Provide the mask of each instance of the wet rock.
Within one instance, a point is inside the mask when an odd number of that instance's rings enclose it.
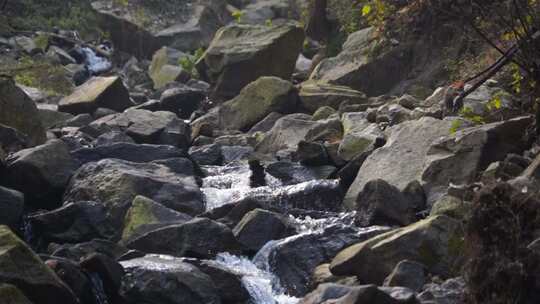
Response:
[[[184,223],[192,219],[192,217],[183,213],[177,212],[171,209],[165,207],[143,196],[136,196],[126,214],[123,225],[122,240],[123,242],[127,242],[131,239],[136,238],[144,234],[169,225]]]
[[[221,165],[223,161],[222,149],[221,145],[215,144],[209,144],[211,145],[206,145],[199,147],[192,147],[189,152],[190,156],[197,164],[202,165]]]
[[[324,283],[336,283],[345,285],[350,286],[355,286],[359,284],[357,278],[353,276],[334,276],[331,272],[329,268],[330,264],[326,263],[320,265],[316,267],[312,276],[312,286],[314,287]]]
[[[23,213],[24,205],[24,194],[18,191],[11,189],[5,188],[0,186],[0,225],[6,225],[11,227],[15,227],[19,222]]]
[[[110,301],[114,302],[118,301],[118,292],[121,286],[122,280],[125,273],[122,265],[110,257],[100,253],[93,253],[84,257],[79,263],[81,267],[87,272],[98,275],[103,284],[105,294]]]
[[[300,162],[305,165],[312,166],[316,166],[327,165],[331,163],[327,152],[323,144],[318,143],[314,142],[308,142],[303,140],[298,143],[298,146],[296,152],[297,157]]]
[[[391,231],[347,248],[339,253],[333,260],[330,269],[335,275],[357,275],[363,282],[381,284],[399,262],[406,259],[420,262],[426,266],[429,272],[443,276],[448,276],[453,266],[458,260],[462,250],[463,242],[463,232],[459,222],[446,216],[434,216],[418,222],[409,226]]]
[[[390,130],[391,134],[388,139],[386,145],[376,150],[367,157],[359,171],[356,178],[346,194],[344,202],[348,208],[354,206],[354,202],[366,183],[375,179],[382,179],[402,191],[411,181],[420,180],[424,169],[424,164],[428,158],[427,154],[432,143],[442,136],[448,135],[451,125],[451,121],[443,121],[427,117],[415,121],[410,121],[391,127]]]
[[[450,304],[454,304],[463,303],[465,298],[466,284],[462,277],[457,277],[446,281],[441,284],[430,283],[425,286],[423,291],[418,295],[418,299],[423,303],[433,303]]]
[[[70,155],[67,146],[60,140],[52,140],[43,145],[28,149],[22,150],[10,156],[6,161],[6,170],[5,177],[7,185],[24,193],[28,203],[41,208],[53,208],[59,205],[61,196],[68,183],[70,178],[77,168],[77,163]]]
[[[111,109],[117,111],[122,111],[133,105],[129,97],[128,91],[123,84],[121,79],[115,75],[111,77],[94,77],[87,81],[82,85],[76,88],[72,94],[63,98],[58,105],[60,111],[74,114],[93,113],[97,108],[102,107]]]
[[[215,261],[209,260],[185,259],[183,261],[194,265],[211,278],[217,290],[223,304],[227,304],[248,303],[250,299],[250,296],[243,283],[241,276],[234,272],[224,267]]]
[[[274,162],[266,166],[265,172],[280,180],[283,185],[291,185],[318,179],[328,179],[336,169],[334,166],[304,166],[300,164],[291,162],[282,161],[278,162]]]
[[[312,274],[317,266],[321,264],[329,261],[342,249],[380,233],[386,230],[379,228],[368,229],[361,232],[350,227],[342,227],[335,225],[327,228],[321,231],[293,236],[289,238],[271,243],[267,245],[260,251],[255,259],[255,263],[262,263],[266,257],[268,265],[270,271],[278,276],[281,284],[291,295],[298,296],[306,294],[312,284]]]
[[[357,91],[345,86],[334,85],[326,83],[313,81],[308,81],[301,84],[300,89],[299,96],[301,104],[307,110],[312,113],[321,107],[326,106],[337,109],[343,101],[347,100],[350,104],[367,104],[368,102],[367,96],[361,92]]]
[[[149,162],[162,159],[175,158],[184,156],[183,151],[173,146],[161,145],[135,144],[128,143],[114,143],[114,144],[89,148],[83,148],[72,151],[71,154],[79,163],[84,164],[97,161],[108,158],[112,158],[141,163]]]
[[[48,106],[38,105],[39,116],[42,124],[45,129],[48,129],[59,126],[64,125],[65,122],[73,118],[72,114],[57,111],[57,106],[49,107]]]
[[[33,233],[33,238],[41,240],[41,244],[46,244],[53,242],[61,244],[68,243],[76,243],[89,241],[95,238],[101,238],[106,239],[111,237],[114,233],[114,228],[108,220],[105,207],[101,204],[93,202],[78,202],[65,205],[55,210],[33,214],[28,217],[28,221],[31,226]]]
[[[268,242],[272,240],[282,239],[291,233],[290,227],[284,217],[279,214],[260,209],[255,209],[255,210],[248,212],[236,226],[233,230],[233,232],[237,240],[248,249],[255,252],[264,246]]]
[[[160,110],[165,111],[169,111],[175,113],[179,117],[183,119],[189,119],[193,112],[201,106],[203,102],[206,97],[204,91],[196,89],[186,86],[179,86],[167,90],[162,93],[159,103],[160,105]]]
[[[122,131],[134,139],[135,142],[142,144],[155,144],[170,145],[182,148],[187,148],[191,141],[191,131],[189,125],[181,120],[172,112],[162,111],[153,112],[145,110],[130,109],[122,113],[106,116],[93,122],[90,126],[104,133],[111,131]]]
[[[252,154],[254,154],[254,148],[250,147],[242,146],[223,146],[221,147],[223,158],[223,163],[226,164],[237,161],[240,161],[247,160],[251,158]]]
[[[423,265],[414,261],[405,260],[398,263],[390,275],[386,278],[384,282],[384,286],[395,286],[406,287],[417,292],[420,291],[426,282],[426,267]]]
[[[130,241],[127,245],[130,248],[140,250],[147,253],[166,254],[180,257],[213,258],[217,253],[224,252],[238,252],[240,247],[231,230],[226,226],[220,223],[204,218],[197,218],[182,224],[176,224],[152,231]]]
[[[368,182],[364,187],[363,191],[358,195],[356,203],[357,221],[361,226],[382,225],[399,225],[404,226],[414,222],[415,218],[414,206],[407,199],[397,188],[389,184],[383,180],[378,179]]]
[[[75,304],[79,302],[71,291],[54,273],[51,269],[47,266],[13,233],[5,226],[0,226],[0,281],[14,285],[19,289],[34,303],[53,304],[59,302],[69,304]]]
[[[22,291],[15,286],[10,284],[0,284],[0,298],[3,299],[4,303],[7,304],[32,304],[32,303],[22,292]]]
[[[171,209],[193,215],[202,212],[204,208],[201,194],[194,177],[175,173],[166,166],[148,163],[144,164],[112,159],[106,159],[100,161],[83,165],[72,178],[64,196],[64,202],[73,202],[85,200],[89,200],[103,203],[107,207],[114,224],[120,224],[123,219],[129,205],[137,195],[143,195]]]
[[[121,293],[124,298],[130,303],[137,303],[141,302],[182,304],[186,303],[201,304],[221,304],[218,291],[214,285],[211,278],[196,267],[179,259],[165,256],[147,256],[122,262],[121,264],[125,268],[126,274],[122,282]],[[156,295],[159,294],[159,300],[156,302]]]
[[[204,80],[214,85],[214,96],[226,99],[236,96],[243,87],[263,76],[274,76],[284,79],[289,79],[294,70],[296,60],[301,49],[304,36],[302,28],[289,24],[271,26],[253,25],[231,25],[223,28],[218,31],[202,59],[197,62],[197,69]],[[273,62],[273,64],[259,64],[262,62]],[[279,61],[272,60],[280,57]]]
[[[202,175],[201,170],[191,159],[182,157],[178,157],[174,158],[170,158],[152,161],[152,163],[166,166],[175,173],[180,174],[191,176],[194,175]]]
[[[96,301],[96,297],[93,292],[92,284],[90,280],[77,263],[66,259],[56,257],[53,257],[46,259],[45,264],[52,269],[57,276],[68,286],[83,304],[89,303],[93,303]]]
[[[45,142],[46,138],[45,130],[39,117],[39,113],[35,104],[23,90],[16,86],[14,81],[10,78],[4,77],[0,77],[0,107],[3,111],[0,111],[0,124],[2,124],[13,128],[28,136],[30,145],[33,146],[41,144]]]

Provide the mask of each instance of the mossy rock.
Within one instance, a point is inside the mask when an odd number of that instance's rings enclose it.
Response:
[[[5,304],[32,304],[32,302],[16,287],[12,285],[8,284],[0,284],[0,299],[2,299],[2,303]]]
[[[313,120],[317,121],[329,118],[330,116],[336,113],[336,110],[333,108],[329,106],[323,106],[316,110],[314,114],[313,115]]]
[[[472,204],[470,202],[466,202],[458,198],[449,195],[445,195],[436,201],[431,210],[430,213],[431,216],[444,215],[452,217],[459,220],[463,220],[470,212],[472,208]]]

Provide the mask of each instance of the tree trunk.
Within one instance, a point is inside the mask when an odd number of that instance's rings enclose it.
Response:
[[[327,5],[327,0],[314,0],[311,7],[308,21],[305,28],[306,34],[309,38],[313,39],[319,42],[326,42],[328,38],[329,28],[329,23],[326,15]]]

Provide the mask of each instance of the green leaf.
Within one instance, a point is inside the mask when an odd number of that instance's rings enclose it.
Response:
[[[362,8],[362,16],[366,16],[370,14],[372,10],[372,8],[370,4],[365,4]]]

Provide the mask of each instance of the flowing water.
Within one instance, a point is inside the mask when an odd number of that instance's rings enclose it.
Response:
[[[93,292],[96,303],[97,304],[109,304],[107,296],[104,290],[102,278],[96,273],[92,272],[87,274],[90,280],[92,287],[92,292]]]

